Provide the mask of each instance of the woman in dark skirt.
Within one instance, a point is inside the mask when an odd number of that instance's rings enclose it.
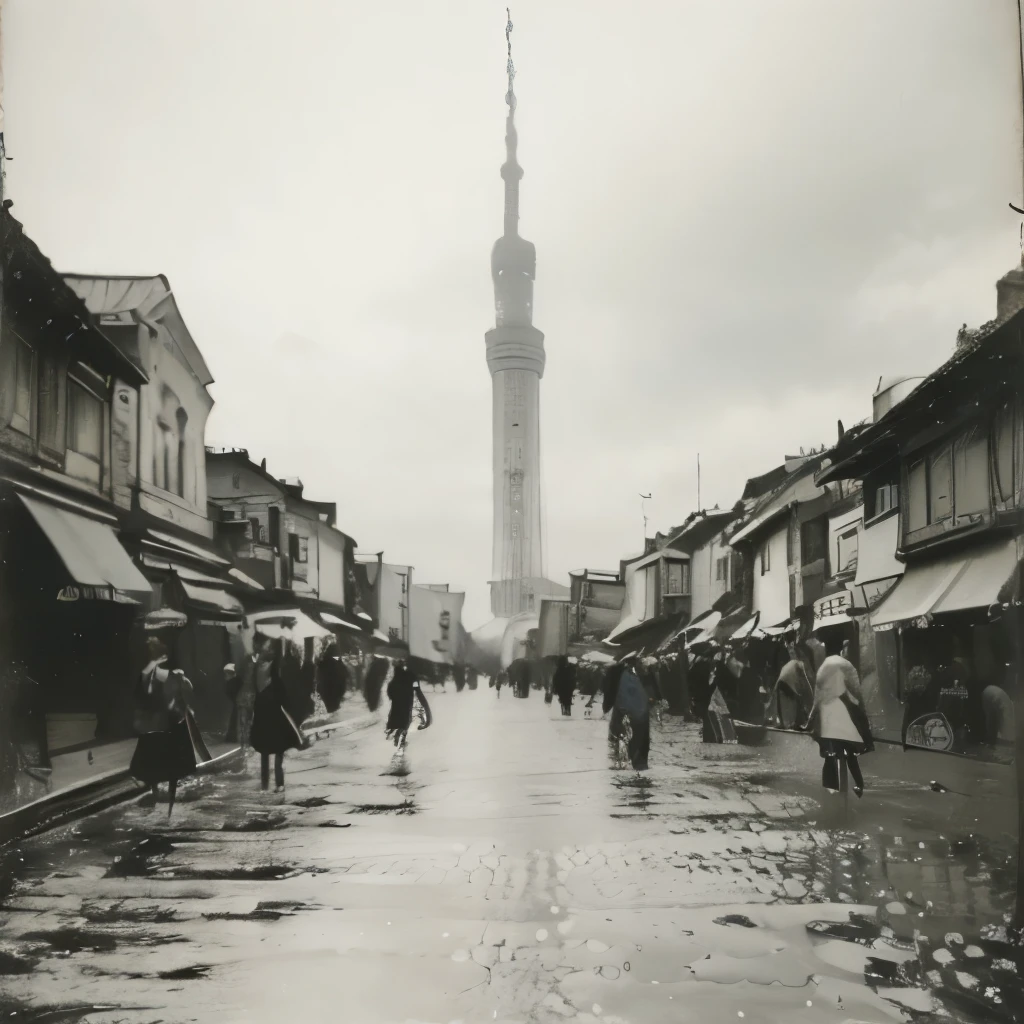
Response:
[[[137,687],[135,725],[140,735],[130,766],[132,776],[150,786],[155,802],[160,782],[167,782],[169,790],[169,817],[173,809],[178,781],[194,773],[197,765],[193,731],[188,720],[188,700],[192,692],[191,684],[180,671],[169,669],[167,648],[159,637],[150,637],[146,643],[150,660],[143,670]]]
[[[269,774],[270,754],[274,757],[275,793],[284,790],[283,757],[288,749],[301,749],[305,744],[300,728],[286,708],[286,695],[280,671],[280,660],[270,639],[257,633],[255,643],[258,655],[255,666],[255,700],[250,738],[251,746],[261,754],[261,789],[269,790]]]

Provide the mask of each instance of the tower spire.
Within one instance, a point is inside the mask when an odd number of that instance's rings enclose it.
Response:
[[[513,28],[509,8],[507,8],[507,22],[505,30],[507,45],[507,65],[508,87],[505,99],[509,109],[506,121],[506,161],[500,171],[505,184],[504,234],[508,236],[516,236],[518,232],[519,208],[519,182],[523,176],[523,171],[517,160],[517,134],[514,121],[516,106],[516,98],[514,92],[515,67],[512,59],[511,42],[511,35]]]

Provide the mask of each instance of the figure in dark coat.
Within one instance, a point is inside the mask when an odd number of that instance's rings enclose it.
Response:
[[[560,655],[557,661],[552,680],[552,688],[557,697],[561,707],[561,711],[564,716],[570,716],[575,687],[575,667],[565,655]]]
[[[334,642],[323,654],[317,668],[317,676],[316,687],[327,711],[332,713],[338,710],[346,695],[349,683],[349,675],[348,668],[341,659],[338,645]]]
[[[513,688],[514,696],[521,698],[529,697],[530,677],[530,670],[528,660],[520,658],[513,661],[508,670],[508,679]]]
[[[143,670],[137,687],[135,725],[139,738],[130,766],[132,776],[150,786],[155,800],[159,782],[167,782],[169,791],[169,817],[173,809],[178,780],[195,773],[198,759],[195,744],[198,732],[189,720],[188,700],[192,692],[191,683],[181,672],[170,668],[166,646],[158,637],[150,637],[147,644],[150,660]],[[204,759],[209,759],[204,747],[198,753]]]
[[[256,638],[257,659],[254,666],[255,698],[250,743],[261,755],[261,789],[269,789],[269,757],[274,754],[275,791],[279,792],[284,790],[283,757],[288,749],[300,749],[306,744],[298,724],[287,708],[288,697],[281,674],[282,658],[280,652],[275,652],[273,641],[258,634]]]
[[[393,738],[396,748],[406,742],[408,731],[411,725],[415,695],[416,678],[405,660],[395,664],[392,678],[387,687],[387,695],[391,703],[386,726],[386,738]]]
[[[603,707],[606,714],[611,711],[609,727],[609,742],[617,746],[620,740],[626,740],[627,751],[632,767],[638,771],[647,770],[650,745],[650,699],[638,673],[640,669],[635,658],[629,658],[623,663],[614,667],[620,671],[608,673]]]

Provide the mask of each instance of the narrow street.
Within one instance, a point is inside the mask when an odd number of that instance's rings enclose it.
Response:
[[[363,1022],[539,1021],[644,1022],[689,1020],[890,1021],[933,1007],[929,986],[909,987],[904,962],[915,962],[914,929],[943,936],[944,916],[996,922],[1007,898],[1010,837],[972,835],[968,808],[952,793],[910,793],[910,785],[869,789],[863,801],[847,806],[838,795],[823,812],[813,780],[772,763],[773,750],[703,745],[697,727],[669,719],[654,728],[650,771],[640,776],[613,763],[599,713],[587,719],[579,699],[568,720],[536,692],[524,701],[486,689],[457,692],[428,694],[436,717],[432,729],[412,734],[406,756],[396,756],[379,723],[355,733],[322,740],[289,760],[285,795],[260,794],[257,766],[187,786],[169,824],[165,807],[124,806],[25,842],[12,856],[13,889],[5,895],[0,947],[4,1019],[28,1021],[57,1006],[79,1008],[45,1020],[104,1022],[348,1020]]]

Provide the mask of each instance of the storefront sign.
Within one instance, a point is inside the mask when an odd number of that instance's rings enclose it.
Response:
[[[908,727],[906,737],[906,745],[912,747],[940,751],[948,751],[953,749],[955,739],[953,730],[944,715],[937,712],[932,712],[921,716],[913,721]]]
[[[848,613],[853,607],[849,591],[844,590],[828,596],[820,598],[813,604],[814,627],[817,628],[822,625],[840,624],[844,620],[850,621]]]

